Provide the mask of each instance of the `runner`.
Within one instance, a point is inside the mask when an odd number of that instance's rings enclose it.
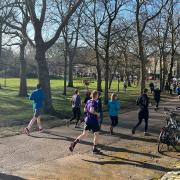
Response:
[[[180,98],[180,84],[178,84],[178,86],[176,90],[176,91],[178,95],[179,100]]]
[[[29,134],[31,129],[34,123],[37,122],[38,128],[39,128],[39,132],[43,132],[43,129],[41,123],[41,110],[43,106],[44,99],[44,95],[43,91],[41,87],[41,84],[38,84],[37,87],[37,89],[33,91],[29,98],[29,99],[33,101],[33,103],[34,115],[29,124],[24,130],[24,131],[28,136]]]
[[[85,100],[84,101],[84,105],[86,105],[86,104],[91,98],[91,92],[87,91],[86,94]]]
[[[79,120],[80,120],[81,110],[80,108],[81,104],[81,99],[79,94],[79,90],[77,88],[75,91],[75,94],[73,95],[71,100],[72,106],[73,117],[70,119],[69,124],[75,119],[77,120],[75,126],[75,128],[77,128]]]
[[[109,100],[108,105],[109,114],[111,121],[110,133],[112,136],[113,132],[113,128],[117,126],[118,122],[118,114],[120,107],[120,103],[117,99],[117,95],[113,93],[111,96],[111,100]]]
[[[151,92],[152,94],[154,90],[154,83],[152,81],[149,85]]]
[[[98,97],[99,95],[98,100],[98,111],[100,115],[100,119],[99,124],[100,124],[100,128],[101,130],[101,126],[103,121],[103,114],[102,103],[101,92],[98,92]]]
[[[127,81],[125,79],[123,83],[124,91],[126,94],[127,86]]]
[[[98,133],[100,129],[98,119],[99,115],[98,110],[98,102],[97,104],[98,97],[98,93],[97,91],[93,91],[91,97],[92,95],[92,99],[88,101],[84,109],[87,114],[85,121],[85,125],[84,128],[83,133],[70,145],[69,150],[72,152],[74,149],[76,145],[79,141],[87,136],[88,133],[91,129],[94,134],[93,151],[93,153],[100,153],[100,151],[97,147],[98,141],[99,133]]]
[[[160,109],[159,108],[159,104],[161,95],[161,90],[158,88],[157,87],[154,91],[154,99],[156,103],[155,111],[156,110]]]
[[[149,112],[148,105],[149,107],[149,98],[147,94],[148,93],[148,89],[144,89],[143,93],[142,95],[138,97],[137,101],[137,105],[139,105],[140,110],[139,108],[138,118],[139,122],[136,125],[132,130],[132,134],[135,134],[135,132],[138,126],[141,124],[143,119],[145,120],[145,128],[144,135],[148,135],[147,130],[148,130],[148,126]]]

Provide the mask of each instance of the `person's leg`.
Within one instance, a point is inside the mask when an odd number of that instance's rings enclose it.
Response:
[[[97,146],[99,137],[99,133],[98,132],[94,132],[94,136],[93,147],[93,152],[97,151]]]
[[[143,119],[145,120],[145,125],[144,132],[147,133],[148,129],[148,118]]]
[[[81,113],[80,108],[77,108],[76,111],[76,117],[77,119],[75,127],[77,126],[80,120]]]
[[[41,122],[41,117],[40,115],[37,119],[37,123],[39,130],[40,131],[44,130],[43,129]]]
[[[134,125],[134,128],[132,130],[132,134],[135,134],[135,132],[137,128],[142,122],[142,117],[138,117],[138,123],[137,123],[135,127]]]
[[[110,134],[113,134],[114,121],[114,120],[113,116],[110,116],[111,122],[110,130]]]
[[[118,125],[118,116],[115,117],[114,126],[116,126]]]
[[[101,127],[103,120],[103,112],[101,110],[100,115],[100,124],[99,122],[100,126],[100,130],[101,128]]]
[[[73,116],[70,120],[70,122],[75,119],[76,119],[76,108],[74,108],[72,109],[73,115]]]
[[[87,136],[88,132],[87,130],[84,130],[82,134],[76,138],[76,140],[72,143],[71,144],[69,148],[70,151],[72,152],[74,149],[76,145],[79,141]]]

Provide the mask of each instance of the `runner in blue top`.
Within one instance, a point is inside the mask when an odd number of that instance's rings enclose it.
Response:
[[[33,105],[34,115],[29,124],[24,130],[24,131],[28,136],[29,134],[29,133],[31,129],[31,128],[36,121],[37,121],[38,127],[39,127],[39,131],[42,132],[43,130],[41,123],[40,116],[41,118],[41,111],[43,106],[44,98],[44,94],[40,84],[38,84],[37,87],[37,89],[33,91],[29,98],[29,99],[33,101]]]
[[[180,84],[178,84],[178,86],[176,90],[176,91],[178,95],[179,100],[180,98]]]
[[[113,132],[113,128],[117,126],[118,122],[118,115],[120,108],[120,103],[117,99],[117,95],[113,93],[111,96],[111,100],[108,102],[108,106],[109,114],[111,121],[110,133],[112,136]]]
[[[74,149],[76,145],[79,141],[87,136],[88,132],[88,131],[92,130],[93,134],[94,132],[93,153],[100,153],[100,151],[101,150],[97,149],[98,139],[99,133],[97,132],[101,129],[100,128],[98,120],[99,115],[98,110],[98,105],[97,101],[98,97],[98,93],[97,91],[93,91],[91,95],[92,97],[92,99],[87,102],[85,106],[84,110],[86,113],[85,124],[83,133],[70,145],[69,150],[72,152]]]

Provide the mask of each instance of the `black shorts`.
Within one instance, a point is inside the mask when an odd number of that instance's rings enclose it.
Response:
[[[37,118],[41,116],[41,109],[34,109],[34,117]]]
[[[100,128],[99,123],[94,124],[86,123],[85,122],[84,129],[84,130],[88,130],[93,132],[94,133],[100,131]]]

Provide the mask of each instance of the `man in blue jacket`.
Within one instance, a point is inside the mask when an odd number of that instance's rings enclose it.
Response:
[[[44,95],[42,88],[41,89],[41,84],[38,84],[37,87],[37,89],[33,91],[29,98],[29,99],[33,101],[33,107],[34,113],[33,117],[30,122],[28,126],[24,129],[24,132],[28,135],[29,135],[31,128],[36,121],[37,121],[38,127],[40,132],[44,131],[43,130],[41,123],[41,111],[43,106],[44,98],[45,100]]]

